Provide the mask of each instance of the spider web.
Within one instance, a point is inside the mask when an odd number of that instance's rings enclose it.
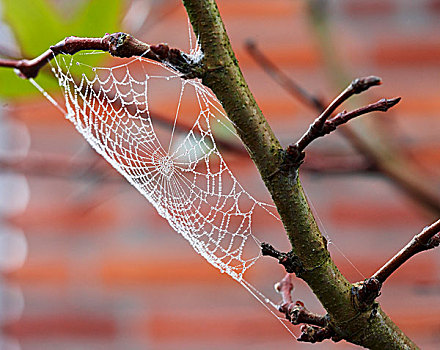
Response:
[[[254,265],[261,256],[260,241],[253,231],[253,220],[261,211],[279,221],[275,206],[256,199],[244,189],[228,166],[219,150],[213,130],[228,131],[237,136],[215,95],[196,79],[184,79],[171,67],[139,57],[113,67],[93,67],[80,62],[81,53],[73,56],[61,55],[55,58],[52,71],[58,82],[64,97],[63,107],[36,82],[30,78],[32,84],[70,120],[91,146],[101,155],[143,195],[168,222],[173,229],[189,242],[192,247],[211,264],[237,281],[262,303],[284,326],[292,336],[296,337],[286,325],[286,320],[276,315],[272,308],[278,309],[275,304],[244,279],[245,272]],[[167,128],[157,128],[164,120],[155,116],[156,110],[173,117],[168,120]],[[194,59],[200,58],[201,52],[195,48],[190,51]],[[335,244],[331,242],[348,262],[362,275]]]
[[[230,131],[227,118],[213,94],[197,80],[186,80],[170,67],[139,57],[123,64],[109,68],[93,67],[80,63],[75,56],[59,56],[52,67],[52,71],[59,83],[64,95],[63,108],[41,88],[37,86],[65,115],[93,148],[101,155],[143,195],[169,223],[173,229],[185,238],[197,252],[218,269],[240,282],[244,274],[261,255],[260,242],[252,232],[252,221],[256,208],[263,209],[273,216],[274,206],[258,201],[245,191],[227,165],[218,148],[214,137],[212,123]],[[166,103],[165,109],[175,109],[171,136],[155,128],[154,114],[150,111],[153,104],[162,105]],[[170,95],[165,101],[153,102],[155,95],[153,88],[158,90],[177,91],[177,104]],[[178,126],[177,119],[183,119],[191,124],[184,133],[175,131]],[[81,75],[77,74],[78,69],[82,70]]]
[[[270,300],[243,278],[246,271],[253,266],[261,256],[260,240],[255,236],[252,228],[253,218],[263,211],[277,220],[275,206],[257,200],[243,188],[226,163],[217,146],[213,130],[228,131],[236,135],[215,96],[198,79],[184,79],[171,67],[139,57],[109,68],[88,66],[79,61],[80,53],[74,56],[60,55],[54,61],[52,71],[58,82],[64,96],[64,106],[57,103],[34,79],[30,80],[74,125],[92,147],[101,155],[143,195],[168,222],[173,229],[189,242],[192,247],[211,264],[237,281],[262,303],[287,329],[295,337],[284,320],[271,311],[278,306]],[[173,116],[167,128],[159,128],[153,110]],[[192,49],[192,53],[195,58],[200,52]]]

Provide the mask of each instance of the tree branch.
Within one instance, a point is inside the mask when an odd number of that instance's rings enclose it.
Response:
[[[261,251],[263,256],[270,256],[278,260],[279,264],[283,265],[286,272],[290,273],[294,273],[299,277],[303,271],[304,273],[304,268],[301,263],[298,257],[291,251],[287,253],[281,252],[277,250],[271,245],[267,243],[263,242],[261,245]]]
[[[427,185],[425,180],[421,178],[420,174],[410,167],[407,161],[394,152],[388,153],[384,156],[382,147],[377,147],[360,136],[351,127],[340,128],[341,134],[349,141],[354,148],[368,160],[372,168],[376,169],[385,176],[391,179],[392,183],[414,200],[436,215],[440,215],[440,198],[433,193],[432,186]],[[249,45],[246,46],[251,56],[269,75],[273,79],[277,82],[294,98],[304,102],[307,106],[313,109],[320,114],[324,108],[324,103],[319,104],[313,103],[317,99],[279,69],[273,61],[268,57],[253,43],[253,47],[249,50]],[[328,35],[320,41],[330,48]],[[336,76],[340,77],[340,69],[332,69],[331,72]],[[289,86],[297,86],[302,92],[300,94],[296,88],[289,88]],[[404,172],[400,171],[403,167],[407,170]],[[282,79],[279,78],[279,74],[282,74]],[[317,27],[322,28],[317,23]]]
[[[321,129],[324,125],[325,121],[331,116],[336,109],[338,107],[352,96],[363,92],[369,89],[370,87],[380,85],[381,83],[381,79],[377,77],[373,76],[368,77],[360,78],[353,80],[345,90],[330,103],[330,104],[313,123],[311,127],[318,129]]]
[[[344,111],[329,119],[336,108],[339,105],[346,99],[356,93],[354,89],[349,89],[356,81],[360,82],[365,79],[371,79],[373,77],[356,79],[331,105],[314,121],[306,132],[295,144],[288,146],[287,153],[289,157],[289,161],[298,166],[303,162],[305,148],[313,141],[334,131],[338,127],[359,116],[375,111],[379,111],[386,112],[390,108],[397,104],[401,99],[400,97],[391,99],[382,99],[376,102],[349,112]]]
[[[53,46],[43,54],[31,60],[26,60],[16,59],[10,56],[8,59],[0,59],[0,67],[6,67],[15,68],[18,74],[24,79],[34,77],[38,74],[40,69],[46,65],[58,53],[54,53],[53,48],[58,47],[54,50],[61,50],[65,45],[65,53],[73,54],[85,49],[105,49],[105,45],[101,45],[102,38],[81,38],[69,37]],[[361,162],[351,159],[344,158],[334,159],[316,154],[315,153],[311,160],[302,166],[302,170],[325,175],[330,174],[348,174],[375,170],[371,163]],[[219,149],[228,151],[240,156],[248,156],[248,152],[241,145],[219,138],[215,140]],[[37,164],[38,162],[31,160],[32,166],[27,167],[8,161],[3,161],[4,169],[21,168],[25,169],[26,173],[39,175],[50,173],[37,169],[43,169],[44,165]],[[163,125],[173,127],[173,122],[166,117],[156,112],[150,112],[153,119]],[[127,41],[125,52],[130,51],[129,46],[134,46],[138,47],[130,53],[142,52],[142,48],[150,47],[145,43],[140,42],[134,45]],[[175,126],[176,130],[184,132],[188,132],[193,127],[183,124],[179,119]],[[314,97],[307,94],[306,90],[302,90],[306,99]],[[134,113],[131,105],[125,105],[124,108]],[[117,100],[110,99],[112,104],[116,104]],[[8,55],[0,49],[0,55]],[[111,35],[114,37],[123,33],[116,33]],[[133,42],[138,41],[130,36]],[[265,59],[263,55],[261,59]],[[44,160],[40,163],[44,164]]]
[[[412,257],[419,253],[436,247],[440,245],[440,219],[431,225],[424,228],[422,232],[414,236],[411,241],[369,278],[364,281],[359,283],[353,287],[352,293],[356,297],[355,301],[360,308],[364,308],[373,302],[379,296],[382,285],[395,271]]]
[[[142,45],[135,42],[126,34],[118,33],[110,35],[109,45],[105,50],[124,58],[135,51],[144,56],[150,51],[154,53],[153,59],[172,66],[186,77],[201,77],[204,84],[212,89],[220,101],[259,170],[262,177],[274,200],[292,246],[292,252],[304,268],[301,276],[313,290],[328,312],[328,317],[337,335],[353,343],[369,347],[383,348],[392,344],[397,348],[416,347],[398,328],[378,306],[374,319],[369,312],[360,313],[351,303],[350,291],[352,286],[336,267],[327,249],[325,240],[320,232],[307,201],[296,170],[286,173],[279,172],[273,177],[273,173],[284,162],[284,153],[281,146],[259,108],[242,75],[214,0],[183,0],[196,35],[200,40],[204,55],[201,62],[187,62],[186,56],[174,52],[166,46],[157,45],[157,50],[150,46],[141,53]],[[68,53],[76,52],[75,39],[68,39],[54,47],[50,56],[43,57],[40,63],[30,63],[29,61],[15,62],[17,68],[24,77],[32,77],[41,67],[42,62],[61,52]],[[102,45],[105,37],[99,39],[98,46]],[[87,45],[88,49],[103,49],[91,47]]]
[[[440,242],[440,219],[427,227],[420,233],[413,237],[413,239],[400,251],[372,276],[372,278],[377,279],[380,283],[384,283],[387,278],[404,263],[416,254],[439,246]]]
[[[186,9],[195,33],[199,39],[204,55],[203,62],[206,72],[201,81],[214,92],[225,110],[250,154],[274,200],[292,246],[293,253],[297,256],[305,271],[301,276],[313,290],[328,313],[330,321],[339,330],[338,335],[353,343],[368,347],[385,348],[393,344],[394,348],[412,348],[416,347],[378,306],[375,318],[371,318],[370,312],[361,313],[352,305],[350,293],[352,286],[337,268],[328,251],[323,237],[313,216],[296,170],[285,172],[278,171],[283,163],[285,153],[259,108],[244,79],[231,46],[217,7],[214,0],[183,0]]]
[[[321,342],[326,339],[332,339],[335,341],[339,341],[333,329],[330,328],[328,321],[328,317],[315,314],[311,312],[305,307],[303,302],[299,301],[293,302],[292,296],[292,292],[294,288],[291,275],[288,272],[283,279],[274,286],[276,290],[282,297],[282,302],[279,307],[279,311],[285,314],[285,318],[294,325],[304,324],[301,328],[301,334],[297,339],[298,341],[314,343],[317,342]]]
[[[83,50],[97,50],[109,52],[113,56],[122,58],[126,58],[136,56],[147,58],[167,65],[181,73],[184,77],[191,78],[200,77],[202,73],[200,63],[194,60],[194,58],[180,50],[172,48],[165,44],[151,45],[143,42],[126,33],[118,32],[119,33],[107,34],[101,38],[83,38],[71,36],[64,39],[36,58],[29,60],[25,59],[21,60],[0,59],[0,66],[15,68],[18,75],[23,78],[27,79],[36,77],[41,69],[52,59],[59,54],[67,54],[72,55]]]

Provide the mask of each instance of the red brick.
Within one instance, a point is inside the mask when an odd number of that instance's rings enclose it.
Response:
[[[226,22],[232,18],[243,18],[244,13],[246,17],[258,19],[262,17],[265,18],[269,17],[271,18],[278,19],[281,17],[292,17],[301,13],[305,8],[304,3],[295,1],[294,2],[283,0],[273,0],[269,2],[262,0],[251,1],[241,0],[236,0],[234,1],[219,1],[218,5],[221,15],[225,17]]]
[[[402,66],[419,65],[432,65],[437,66],[440,59],[440,41],[428,38],[424,38],[424,40],[416,39],[412,39],[405,37],[399,40],[400,39],[391,38],[382,38],[377,40],[377,43],[372,55],[373,58],[376,63],[383,66],[393,66],[394,68],[398,65]]]
[[[270,52],[264,51],[269,55],[271,60],[281,67],[284,66],[306,69],[316,69],[322,62],[321,55],[319,51],[312,42],[308,42],[301,44],[297,44],[294,46],[282,46],[274,48],[270,48]],[[257,64],[253,58],[245,51],[241,47],[237,47],[236,52],[240,66],[245,66],[248,68],[253,68],[257,66]]]
[[[410,210],[404,205],[396,205],[388,202],[383,204],[377,203],[365,203],[362,205],[357,205],[354,203],[356,199],[352,198],[348,199],[340,198],[331,205],[330,211],[331,219],[343,226],[370,227],[377,227],[378,224],[382,227],[396,225],[407,225],[411,224],[415,227],[420,221],[420,217],[418,213]],[[401,221],[403,217],[405,221]]]
[[[397,91],[397,94],[401,93],[403,95],[403,99],[396,109],[395,113],[409,113],[413,114],[413,118],[416,118],[421,115],[432,115],[433,118],[436,118],[436,111],[440,110],[440,99],[438,98],[440,91],[425,91],[423,95],[409,95],[405,91],[405,86],[400,90],[402,91]]]
[[[122,258],[117,259],[109,257],[103,259],[99,272],[99,277],[107,287],[134,285],[157,284],[207,284],[214,283],[218,284],[229,283],[226,278],[220,278],[220,272],[210,265],[201,257],[198,260],[194,251],[194,258],[190,258],[186,257],[178,260],[172,258],[165,260],[160,259]]]
[[[431,174],[433,185],[440,175],[440,158],[439,145],[433,144],[416,144],[405,150],[405,151],[410,159],[413,159],[419,169],[424,172],[424,173]]]
[[[371,16],[380,15],[389,15],[396,11],[396,5],[392,1],[388,0],[370,0],[352,1],[348,0],[343,2],[343,10],[351,17],[365,17],[365,19],[371,19]]]
[[[27,316],[13,324],[10,324],[3,327],[3,331],[7,334],[21,339],[32,338],[51,338],[63,336],[74,337],[113,338],[117,331],[115,323],[111,318],[89,314],[80,315],[68,314],[56,314],[52,315]]]
[[[31,99],[16,100],[11,113],[17,118],[23,121],[28,125],[49,126],[51,128],[64,128],[70,123],[64,117],[61,112],[52,105],[42,96],[37,96]],[[60,104],[63,105],[64,101],[60,99],[59,94],[57,99]],[[57,97],[55,94],[53,97]]]
[[[261,312],[239,310],[228,311],[220,311],[211,313],[208,309],[204,311],[180,312],[175,310],[171,311],[164,310],[160,313],[152,314],[148,322],[142,327],[140,331],[149,335],[153,342],[161,342],[182,341],[195,339],[199,342],[208,341],[216,342],[225,339],[240,341],[248,340],[253,342],[264,341],[279,337],[287,337],[288,333],[280,323],[269,314],[265,315]]]
[[[23,267],[18,270],[8,274],[8,278],[9,278],[23,285],[36,285],[53,284],[59,287],[67,285],[69,281],[69,268],[67,262],[62,258],[51,261],[41,262],[27,261]]]
[[[54,207],[48,208],[33,206],[27,210],[24,214],[16,216],[10,221],[27,231],[34,232],[43,232],[42,229],[46,228],[50,228],[49,232],[54,232],[59,231],[72,233],[73,232],[79,233],[84,232],[104,232],[115,225],[120,218],[117,214],[117,208],[109,206],[100,206],[91,210],[87,202],[82,205],[75,206],[65,205],[59,205]]]

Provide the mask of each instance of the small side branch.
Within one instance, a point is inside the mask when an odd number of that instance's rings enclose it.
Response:
[[[340,95],[336,97],[314,122],[310,127],[319,129],[323,127],[325,122],[341,104],[347,100],[352,96],[363,92],[373,86],[380,85],[381,83],[381,79],[375,76],[370,76],[368,77],[360,78],[353,80],[350,84]]]
[[[301,262],[298,257],[294,255],[292,251],[285,253],[281,252],[276,249],[271,245],[267,243],[263,242],[261,245],[261,251],[263,256],[270,256],[278,260],[279,264],[283,265],[287,273],[295,273],[298,277],[304,272],[304,268]]]
[[[421,252],[432,249],[440,245],[440,219],[431,225],[424,228],[422,232],[413,237],[413,239],[382,267],[368,279],[357,284],[352,291],[356,298],[355,302],[362,308],[373,303],[375,298],[379,295],[382,284],[401,266],[413,256]]]
[[[328,316],[318,315],[309,311],[304,305],[304,303],[300,301],[293,302],[292,296],[292,292],[294,288],[291,275],[288,272],[283,279],[275,285],[275,289],[282,297],[282,302],[279,306],[279,311],[284,314],[288,321],[295,325],[304,324],[301,328],[301,335],[296,339],[300,341],[313,343],[317,342],[321,342],[326,339],[333,339],[334,341],[338,341],[334,330],[330,328],[328,321]]]
[[[355,94],[358,94],[374,86],[382,84],[380,78],[371,75],[370,77],[355,79],[315,120],[308,129],[298,141],[287,148],[288,164],[298,168],[303,161],[305,155],[304,150],[310,143],[316,139],[332,132],[339,126],[344,124],[357,117],[375,111],[386,111],[395,105],[400,101],[400,97],[389,99],[382,99],[376,102],[349,112],[344,111],[332,117],[333,113],[342,103]]]
[[[396,154],[391,160],[388,156],[383,157],[381,151],[382,147],[378,147],[374,144],[367,142],[349,127],[341,129],[341,135],[347,139],[351,144],[378,172],[391,179],[394,184],[413,199],[437,215],[440,211],[440,201],[438,197],[433,194],[429,185],[424,178],[412,171],[402,172],[396,169],[394,165],[396,161],[399,161],[400,155]],[[253,41],[251,50],[248,45],[246,47],[251,56],[269,76],[281,86],[293,97],[305,103],[305,105],[320,113],[325,109],[324,104],[316,105],[313,101],[322,99],[317,99],[309,92],[304,89],[295,81],[281,70],[269,56],[265,55]],[[298,86],[303,93],[302,97],[298,92],[298,89],[292,89],[288,86]],[[404,166],[409,162],[405,162]]]
[[[8,67],[15,68],[18,75],[24,79],[35,78],[43,67],[58,54],[67,54],[72,55],[80,51],[87,50],[96,50],[105,51],[116,57],[125,58],[137,56],[146,58],[166,64],[179,72],[186,78],[192,78],[201,77],[202,73],[202,69],[201,62],[195,60],[189,55],[178,49],[171,48],[166,44],[151,45],[143,42],[126,33],[118,32],[119,33],[107,34],[101,38],[83,38],[71,36],[66,38],[53,46],[41,55],[31,60],[24,59],[22,60],[0,59],[0,67]]]
[[[380,283],[384,283],[386,279],[404,263],[416,254],[439,246],[440,242],[440,219],[431,225],[426,227],[422,232],[418,234],[399,252],[371,277],[377,279]]]

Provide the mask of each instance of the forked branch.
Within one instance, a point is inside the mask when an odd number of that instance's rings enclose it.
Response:
[[[107,34],[101,38],[94,38],[68,37],[56,44],[39,56],[31,60],[24,59],[22,60],[0,59],[0,66],[15,68],[18,75],[24,79],[35,78],[38,74],[41,68],[45,66],[49,61],[59,54],[67,54],[72,55],[80,51],[87,50],[97,50],[109,52],[113,56],[122,58],[135,57],[144,57],[167,65],[178,71],[185,77],[193,78],[201,76],[202,71],[200,63],[191,56],[178,49],[171,48],[166,44],[151,45],[143,42],[126,33],[118,32],[119,33]]]
[[[317,342],[321,342],[326,339],[332,339],[336,341],[340,340],[336,336],[334,330],[330,328],[327,316],[322,316],[311,312],[305,307],[303,302],[299,301],[293,302],[292,296],[292,292],[294,288],[291,275],[288,272],[283,279],[275,285],[275,289],[282,297],[282,302],[279,306],[279,311],[284,314],[286,319],[294,325],[304,324],[301,328],[301,335],[296,339],[300,341],[313,343]]]
[[[370,165],[369,169],[372,169],[381,173],[392,180],[393,184],[406,193],[412,198],[437,216],[440,212],[440,199],[432,191],[432,186],[418,173],[411,169],[411,163],[407,161],[397,153],[393,153],[383,156],[383,147],[376,147],[374,143],[368,142],[350,128],[341,128],[341,135],[346,138],[357,151],[364,156]],[[281,86],[293,97],[301,101],[309,107],[320,113],[324,110],[325,106],[321,99],[317,98],[286,74],[266,55],[262,52],[254,42],[245,46],[251,56],[269,76]],[[404,173],[400,169],[404,167],[408,168]],[[407,167],[407,162],[410,163]]]
[[[337,97],[329,105],[315,120],[308,129],[298,141],[287,148],[288,163],[298,168],[303,161],[305,155],[304,150],[310,143],[318,138],[330,133],[335,130],[339,126],[344,124],[354,118],[375,111],[381,111],[385,112],[400,101],[400,97],[391,99],[384,99],[349,112],[344,111],[332,117],[335,110],[345,101],[355,94],[361,93],[373,86],[381,85],[381,79],[373,76],[353,80],[349,86]]]

